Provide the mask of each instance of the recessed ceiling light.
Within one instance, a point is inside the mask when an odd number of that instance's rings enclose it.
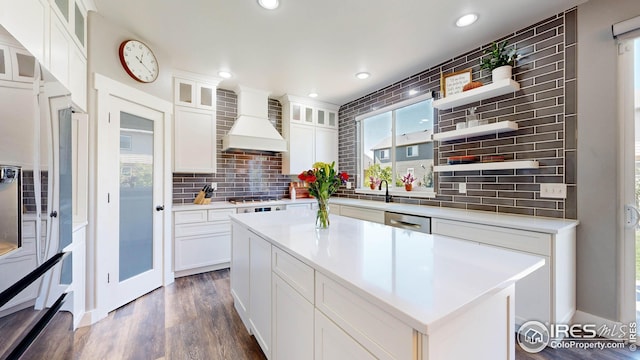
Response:
[[[266,9],[271,10],[278,8],[279,4],[279,0],[258,0],[259,5]]]
[[[218,74],[221,77],[225,79],[228,79],[232,77],[232,74],[230,72],[226,71],[219,71]]]
[[[370,73],[366,72],[360,72],[355,75],[358,79],[366,79],[370,77]]]
[[[309,93],[308,96],[312,98],[314,98],[318,97],[318,94],[316,93]]]
[[[467,14],[460,17],[456,22],[456,26],[461,27],[465,27],[470,25],[476,22],[478,18],[479,17],[475,14],[471,13],[472,14]]]

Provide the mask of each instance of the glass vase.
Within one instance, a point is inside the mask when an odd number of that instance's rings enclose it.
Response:
[[[322,198],[318,197],[318,208],[316,218],[316,229],[328,229],[330,224],[329,219],[329,198]]]

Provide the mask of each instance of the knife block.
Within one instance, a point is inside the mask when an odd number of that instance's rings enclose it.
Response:
[[[211,202],[211,198],[205,198],[205,192],[202,190],[201,189],[194,200],[194,204],[203,205],[210,204]]]

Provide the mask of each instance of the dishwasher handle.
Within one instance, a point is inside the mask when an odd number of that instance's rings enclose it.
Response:
[[[385,225],[389,225],[394,227],[416,231],[429,234],[431,233],[431,218],[429,217],[412,215],[399,213],[389,212],[385,212]]]
[[[390,225],[401,228],[416,229],[421,229],[421,225],[404,221],[403,221],[392,219],[389,220]]]

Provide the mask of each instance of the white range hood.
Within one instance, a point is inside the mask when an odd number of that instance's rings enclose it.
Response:
[[[262,151],[283,152],[287,152],[287,143],[268,119],[268,98],[269,92],[260,90],[243,87],[239,87],[237,91],[238,105],[238,117],[229,132],[223,136],[222,151],[237,149],[242,150],[255,150]]]

